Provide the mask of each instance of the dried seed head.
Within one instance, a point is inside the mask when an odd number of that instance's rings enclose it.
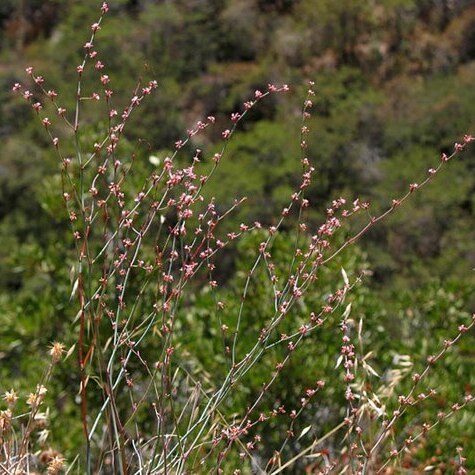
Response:
[[[49,353],[51,355],[53,363],[58,363],[61,359],[64,352],[64,350],[65,346],[61,343],[57,342],[54,342],[51,347]]]
[[[9,390],[11,391],[6,391],[4,394],[3,398],[7,403],[9,407],[13,407],[16,403],[18,399],[18,396],[14,389]]]
[[[65,464],[65,460],[62,456],[57,455],[50,460],[48,464],[47,473],[49,475],[54,475],[58,474]]]

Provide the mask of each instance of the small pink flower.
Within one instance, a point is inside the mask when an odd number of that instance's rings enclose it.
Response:
[[[101,12],[104,14],[108,12],[109,11],[109,7],[107,2],[104,2],[102,3]]]
[[[97,101],[101,100],[100,99],[100,95],[98,93],[94,92],[93,91],[91,98]]]
[[[42,121],[43,126],[46,128],[51,125],[51,122],[50,121],[46,116]]]
[[[142,201],[145,196],[145,193],[144,192],[140,192],[137,196],[134,201],[137,202],[138,202]]]
[[[104,64],[99,60],[98,60],[95,65],[95,68],[98,70],[100,70],[104,68]]]
[[[34,110],[38,113],[42,110],[43,107],[42,106],[40,102],[37,102],[32,105],[32,106]]]
[[[39,85],[43,84],[44,82],[44,78],[42,76],[38,76],[34,78],[35,83]]]
[[[463,139],[464,141],[464,143],[469,143],[475,140],[475,136],[474,138],[472,135],[464,135]]]
[[[102,75],[100,79],[102,84],[105,85],[109,83],[110,81],[109,76],[107,75]]]
[[[79,72],[77,73],[81,75],[82,74],[84,70],[84,66],[83,65],[79,65],[76,67],[76,71]]]
[[[28,75],[31,75],[33,72],[33,68],[30,66],[25,69],[25,70]]]
[[[16,82],[12,88],[13,93],[14,92],[18,92],[20,91],[22,87],[21,84],[17,83]]]
[[[91,29],[94,33],[100,30],[101,28],[99,24],[99,23],[96,22],[91,25]]]
[[[222,132],[222,135],[223,139],[228,140],[231,135],[231,131],[228,129],[226,129],[226,130]]]
[[[30,91],[27,90],[23,93],[23,97],[27,100],[29,100],[33,95]]]
[[[53,90],[48,90],[47,92],[47,96],[52,100],[56,97],[57,97],[58,94]]]

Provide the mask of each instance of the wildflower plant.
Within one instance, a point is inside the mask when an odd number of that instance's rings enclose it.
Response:
[[[474,316],[458,324],[422,368],[415,369],[410,356],[382,377],[371,361],[375,356],[366,346],[364,318],[357,318],[358,295],[370,275],[358,250],[351,269],[341,267],[341,258],[362,237],[426,187],[474,138],[468,134],[418,181],[407,185],[407,192],[393,199],[382,213],[373,215],[367,200],[337,197],[329,204],[324,221],[317,227],[307,221],[309,187],[315,179],[315,166],[306,154],[311,112],[316,94],[315,84],[310,81],[301,113],[299,183],[272,223],[250,222],[230,231],[223,225],[231,214],[247,204],[245,198],[237,198],[228,209],[205,192],[226,154],[228,145],[248,114],[271,96],[288,92],[289,86],[269,84],[266,90],[257,90],[230,117],[218,150],[208,154],[195,146],[197,137],[218,125],[214,116],[203,117],[176,140],[169,156],[149,159],[155,170],[144,180],[134,172],[143,153],[132,148],[127,140],[127,127],[142,105],[160,86],[158,79],[140,80],[124,104],[100,51],[100,29],[110,8],[105,1],[83,47],[83,61],[76,67],[77,83],[74,111],[64,106],[64,97],[30,66],[26,69],[31,85],[15,83],[12,90],[30,104],[54,149],[61,169],[61,192],[75,248],[72,291],[76,337],[78,393],[85,450],[75,459],[66,461],[61,454],[52,455],[47,462],[47,473],[59,473],[67,463],[86,473],[279,473],[299,467],[303,460],[312,460],[316,474],[345,470],[349,473],[383,473],[388,467],[401,465],[402,456],[442,423],[472,403],[471,393],[462,394],[431,420],[407,431],[409,415],[437,395],[437,390],[423,385],[440,360],[474,327]],[[54,367],[62,359],[65,348],[61,343],[52,343],[50,370],[28,399],[29,417],[20,418],[23,436],[14,451],[2,437],[2,465],[27,471],[32,459],[28,442]],[[274,389],[303,348],[315,359],[327,363],[290,406],[283,404]],[[220,257],[230,248],[240,247],[248,254],[248,267],[241,273],[240,288],[222,286],[218,275]],[[208,324],[214,345],[200,350],[219,361],[219,373],[209,374],[196,355],[190,354],[185,329]],[[321,424],[318,414],[320,396],[331,387],[338,393],[339,406],[328,420],[336,422],[322,433],[315,427],[300,424],[307,417]],[[88,144],[82,121],[85,108],[92,105],[105,111],[99,138]],[[9,408],[0,415],[2,435],[11,430],[17,394],[11,390],[4,395]],[[264,436],[278,419],[288,427],[274,448]],[[329,335],[338,339],[339,354],[323,355],[317,345]],[[245,391],[250,374],[258,374],[263,381],[259,390]],[[205,324],[192,304],[198,297],[207,301]],[[355,230],[350,226],[355,216],[366,224]],[[408,391],[402,393],[399,384],[412,378]],[[254,308],[260,309],[257,321],[249,322]],[[463,471],[465,460],[460,449],[457,462]]]

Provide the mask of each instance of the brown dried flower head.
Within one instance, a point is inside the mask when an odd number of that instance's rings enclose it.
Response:
[[[65,347],[62,343],[58,342],[54,342],[51,347],[50,350],[49,354],[51,355],[53,363],[58,363],[62,358],[62,354],[64,353],[64,349]]]
[[[39,406],[42,402],[46,394],[47,390],[43,385],[38,385],[35,393],[30,393],[27,399],[27,403],[31,408],[35,408]]]
[[[18,399],[18,396],[14,389],[9,390],[11,391],[6,391],[4,394],[3,398],[7,403],[9,407],[13,407],[16,403]]]
[[[62,456],[58,455],[57,455],[50,460],[48,464],[47,470],[47,474],[50,475],[54,475],[58,474],[65,464],[65,460]]]

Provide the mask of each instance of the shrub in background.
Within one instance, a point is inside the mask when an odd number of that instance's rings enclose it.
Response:
[[[411,338],[405,354],[384,328],[391,323],[391,314],[411,308],[389,309],[362,287],[367,276],[366,256],[353,244],[418,193],[474,138],[468,135],[428,170],[426,176],[393,199],[385,210],[373,215],[366,201],[334,198],[320,224],[309,213],[313,167],[307,155],[310,115],[314,93],[312,82],[305,98],[296,150],[300,149],[301,175],[292,181],[273,173],[273,154],[256,161],[253,148],[241,141],[242,153],[268,181],[264,202],[253,204],[262,210],[262,222],[243,223],[235,228],[225,223],[246,204],[243,197],[211,196],[206,189],[217,178],[224,188],[231,175],[226,169],[238,126],[261,102],[289,88],[270,85],[266,91],[258,90],[231,115],[228,126],[221,131],[222,144],[206,154],[192,145],[216,123],[211,115],[196,123],[166,157],[150,155],[146,145],[136,149],[126,137],[129,121],[139,120],[142,106],[159,86],[154,80],[139,83],[128,100],[117,98],[107,71],[107,59],[95,45],[108,4],[104,3],[99,21],[91,25],[92,37],[84,44],[84,61],[75,68],[78,76],[75,105],[64,107],[61,96],[30,67],[31,87],[17,83],[12,88],[34,108],[59,159],[62,175],[46,180],[49,188],[41,191],[43,207],[52,214],[62,213],[53,195],[60,189],[71,228],[68,233],[60,224],[56,230],[61,238],[43,256],[62,291],[30,301],[32,313],[41,301],[56,321],[62,311],[64,318],[53,332],[68,335],[69,361],[77,354],[79,366],[71,364],[71,374],[60,376],[70,399],[76,387],[78,410],[56,398],[55,417],[74,411],[83,431],[84,451],[75,438],[70,469],[111,473],[279,472],[303,467],[323,473],[344,469],[362,473],[382,471],[391,466],[426,467],[432,463],[430,436],[445,421],[456,431],[457,413],[471,403],[470,376],[464,359],[462,337],[474,324],[460,301],[429,287],[428,313],[391,332],[404,337],[421,331],[420,345],[413,347]],[[34,432],[43,428],[38,420],[48,384],[55,385],[52,373],[64,350],[58,342],[52,347],[52,363],[27,402],[30,410],[16,420],[16,397],[10,391],[5,398],[11,407],[1,414],[6,470],[28,470],[44,460],[51,474],[62,469],[62,456],[45,450],[38,461],[36,446],[45,448],[46,434],[34,441]],[[442,396],[437,383],[450,377],[450,369],[460,364],[465,388],[456,383]],[[274,124],[263,123],[253,131],[257,143],[282,137]],[[431,312],[438,323],[445,304],[448,327],[432,338],[427,338]],[[235,276],[227,279],[226,253],[238,243]],[[448,446],[456,470],[465,471],[464,453]],[[83,124],[83,114],[101,117],[97,104],[105,108],[101,122]],[[280,208],[276,219],[264,206],[272,199]],[[243,187],[253,193],[252,177],[243,178]],[[23,425],[21,438],[12,431],[12,424]],[[75,247],[75,258],[64,249],[64,244]],[[72,293],[65,284],[67,272],[71,276]],[[73,333],[63,328],[74,324]],[[446,368],[438,374],[436,364]]]

